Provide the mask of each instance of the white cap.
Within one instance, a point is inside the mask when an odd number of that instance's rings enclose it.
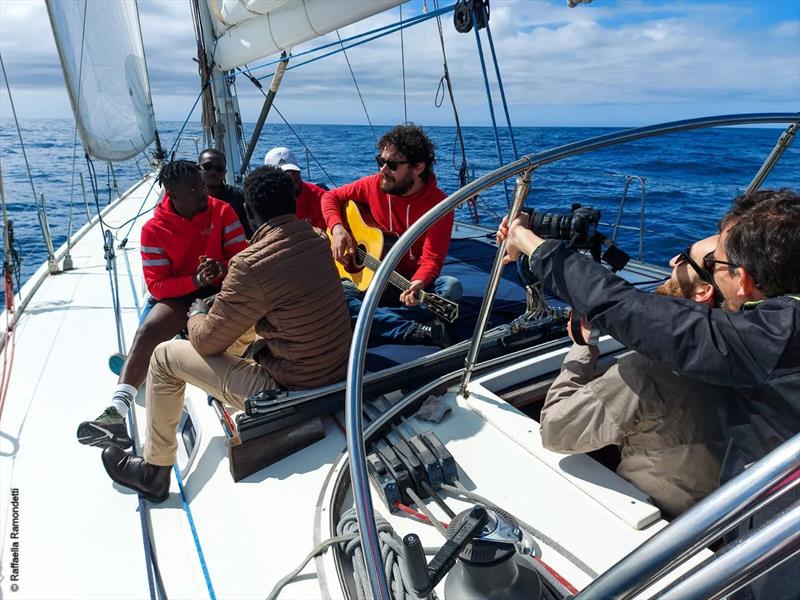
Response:
[[[274,166],[278,167],[284,171],[302,171],[294,154],[287,147],[275,147],[268,151],[263,162],[267,166]]]

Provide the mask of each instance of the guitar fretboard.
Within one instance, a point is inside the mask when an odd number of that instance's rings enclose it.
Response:
[[[366,252],[363,248],[357,247],[357,255],[362,264],[371,270],[376,271],[381,266],[382,262],[373,256]],[[389,282],[396,287],[403,291],[408,290],[411,284],[410,281],[401,275],[394,271],[390,275]],[[419,297],[419,291],[417,293]]]

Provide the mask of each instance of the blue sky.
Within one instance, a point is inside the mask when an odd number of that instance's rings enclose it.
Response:
[[[493,0],[491,24],[513,124],[531,126],[630,126],[708,114],[800,110],[800,0],[684,2],[598,0],[569,10],[566,0]],[[0,48],[21,118],[72,117],[44,6],[39,0],[0,1]],[[138,0],[157,118],[183,121],[197,94],[198,84],[188,0]],[[367,123],[343,57],[338,55],[288,73],[275,104],[294,123]],[[403,119],[399,34],[347,52],[373,123],[393,124]],[[434,97],[442,69],[436,22],[430,21],[405,32],[405,45],[409,120],[428,125],[452,125],[452,111],[434,106]],[[465,125],[486,125],[490,122],[474,36],[455,33],[450,14],[444,18],[445,39],[458,106]],[[256,120],[262,97],[241,77],[237,82],[244,121]],[[397,8],[342,30],[342,37],[398,20]],[[422,12],[423,0],[403,4],[403,18]],[[0,114],[10,116],[5,89],[1,91]],[[298,51],[322,42],[296,47]],[[500,99],[493,81],[496,103]]]

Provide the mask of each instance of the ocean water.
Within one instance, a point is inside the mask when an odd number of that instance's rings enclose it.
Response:
[[[628,174],[646,179],[644,260],[662,264],[691,242],[711,234],[734,197],[746,188],[783,130],[771,128],[726,128],[673,134],[609,148],[542,167],[534,175],[527,205],[537,210],[568,212],[572,202],[601,209],[603,223],[613,224]],[[87,163],[79,146],[73,154],[74,123],[67,120],[22,120],[22,135],[33,180],[32,189],[13,119],[0,119],[0,161],[9,218],[13,221],[16,246],[21,258],[20,283],[24,283],[47,257],[33,195],[44,194],[55,249],[67,239],[71,214],[73,232],[87,220],[78,172],[84,174],[89,210],[92,215],[115,195],[111,168],[104,162]],[[304,179],[335,186],[374,172],[375,138],[369,126],[293,125],[293,131],[283,125],[267,124],[254,154],[253,166],[261,165],[267,149],[279,145],[290,146],[304,165]],[[541,151],[571,142],[608,133],[614,128],[515,128],[515,141],[520,154]],[[436,145],[436,173],[441,188],[449,194],[457,189],[457,169],[461,159],[453,127],[425,128]],[[464,128],[467,161],[475,178],[488,173],[499,165],[493,130],[487,127]],[[789,187],[800,190],[800,146],[790,147],[764,184],[765,188]],[[496,226],[507,207],[502,184],[481,195],[477,204],[481,224]],[[120,193],[136,182],[147,163],[143,157],[112,166]],[[204,143],[199,125],[187,126],[176,147],[176,157],[194,159]],[[630,187],[621,224],[638,227],[641,190],[635,181]],[[634,257],[638,253],[638,231],[620,230],[617,243]],[[172,148],[182,123],[164,122],[159,124],[163,147]],[[505,163],[514,158],[509,136],[501,131],[501,149]],[[466,209],[459,209],[457,219],[471,220]],[[390,127],[375,127],[377,137]],[[247,135],[252,131],[252,124],[245,127]],[[609,225],[600,228],[610,235]],[[514,182],[508,184],[509,196]]]

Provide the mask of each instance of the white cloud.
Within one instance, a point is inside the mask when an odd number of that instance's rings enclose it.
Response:
[[[769,110],[800,110],[800,23],[791,20],[762,30],[737,27],[759,9],[759,3],[704,4],[700,2],[592,4],[569,9],[564,2],[493,1],[491,26],[513,122],[518,125],[555,124],[631,125],[711,112],[743,112]],[[182,121],[199,91],[193,28],[187,2],[180,0],[139,0],[141,19],[157,117]],[[26,89],[25,109],[33,117],[54,109],[53,99],[35,101],[33,90],[60,88],[60,68],[42,3],[2,1],[2,52],[12,83]],[[366,122],[343,57],[338,55],[288,72],[275,103],[292,122]],[[399,34],[347,51],[373,122],[394,123],[403,119]],[[441,51],[435,21],[405,31],[407,89],[410,119],[423,123],[452,124],[448,103],[436,110],[432,103],[442,71]],[[457,34],[449,14],[443,20],[449,63],[458,105],[466,124],[486,124],[488,120],[484,87],[473,34]],[[236,78],[244,120],[255,121],[263,98],[244,77]],[[342,30],[342,37],[397,20],[397,9]],[[502,120],[499,95],[495,94],[497,117]],[[483,35],[484,53],[490,62],[489,48]],[[404,6],[406,19],[417,6]],[[494,74],[487,62],[495,92]],[[70,111],[65,101],[62,113]]]

